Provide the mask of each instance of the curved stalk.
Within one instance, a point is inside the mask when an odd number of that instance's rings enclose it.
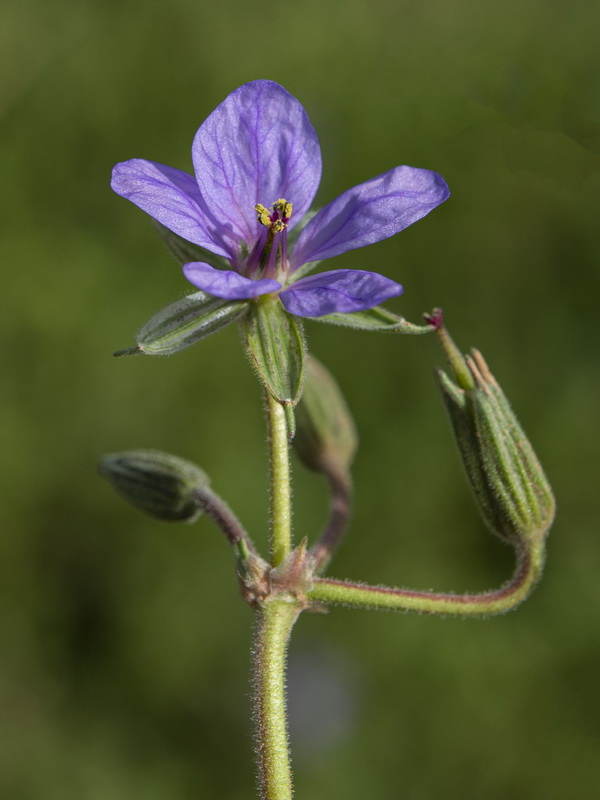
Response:
[[[315,575],[322,571],[329,561],[340,542],[346,530],[350,516],[352,492],[352,481],[349,472],[332,468],[326,470],[326,475],[330,488],[330,516],[325,528],[317,541],[311,549],[311,554],[314,560]]]
[[[498,589],[480,593],[457,595],[450,593],[419,591],[354,583],[325,578],[315,578],[315,585],[308,595],[310,603],[342,605],[366,609],[411,611],[420,613],[453,616],[483,616],[503,613],[516,607],[530,594],[542,572],[544,560],[544,542],[534,542],[521,552],[517,550],[517,564],[512,578],[504,585]]]
[[[196,490],[195,495],[198,504],[224,534],[230,544],[234,546],[243,541],[249,552],[256,554],[256,549],[251,539],[242,524],[225,501],[208,487],[202,487]]]

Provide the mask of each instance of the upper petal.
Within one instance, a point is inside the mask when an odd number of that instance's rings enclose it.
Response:
[[[185,277],[193,284],[207,293],[215,296],[231,300],[242,300],[277,291],[281,288],[281,284],[275,280],[269,279],[253,280],[245,277],[234,271],[228,270],[218,270],[203,262],[192,262],[184,265],[183,270]]]
[[[316,274],[299,280],[280,293],[281,300],[287,310],[294,315],[304,317],[316,317],[335,312],[351,313],[371,308],[403,292],[402,286],[380,274],[368,271],[343,269]]]
[[[242,86],[230,94],[201,125],[194,140],[192,154],[198,184],[207,207],[215,218],[228,224],[251,246],[256,239],[258,227],[254,206],[259,203],[268,206],[283,197],[294,205],[290,227],[308,210],[319,184],[321,173],[321,155],[317,136],[302,105],[279,84],[266,80],[258,80]]]
[[[180,170],[157,163],[141,159],[133,159],[117,164],[113,169],[111,186],[116,193],[128,199],[162,224],[180,236],[221,256],[230,257],[230,252],[217,242],[210,221],[203,212],[201,206],[202,200],[194,177]]]
[[[345,192],[316,214],[300,234],[294,250],[293,265],[297,267],[304,263],[329,258],[353,249],[377,242],[397,233],[423,217],[449,196],[448,187],[441,176],[432,171],[404,166],[400,166]]]

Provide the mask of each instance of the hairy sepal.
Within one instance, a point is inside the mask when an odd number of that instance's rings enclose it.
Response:
[[[275,400],[284,406],[292,407],[296,405],[301,395],[303,385],[306,350],[300,321],[288,314],[283,308],[278,298],[269,298],[258,302],[242,322],[242,335],[247,354],[260,380]]]
[[[310,318],[320,322],[373,332],[399,334],[411,334],[415,335],[429,333],[432,329],[430,325],[416,325],[407,321],[402,317],[396,315],[381,306],[376,306],[370,309],[349,313],[335,313]]]
[[[142,327],[137,336],[137,351],[149,355],[170,355],[190,346],[225,327],[245,314],[249,306],[248,301],[229,301],[199,291],[168,306],[156,314]]]

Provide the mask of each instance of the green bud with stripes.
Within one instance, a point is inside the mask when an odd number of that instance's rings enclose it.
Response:
[[[476,349],[464,358],[459,352],[444,329],[440,338],[453,368],[453,380],[440,370],[437,378],[461,456],[482,517],[490,530],[512,545],[525,546],[540,540],[548,533],[555,516],[555,501],[549,482],[533,449],[501,388],[490,371],[482,355]]]
[[[106,455],[101,459],[98,470],[128,502],[155,519],[176,522],[194,522],[202,512],[197,496],[198,490],[208,486],[210,482],[205,473],[192,462],[161,451],[146,449],[140,449]]]

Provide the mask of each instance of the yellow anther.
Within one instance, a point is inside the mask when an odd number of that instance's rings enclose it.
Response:
[[[281,214],[282,218],[288,219],[291,217],[292,211],[292,203],[289,202],[282,198],[273,203],[273,209]]]
[[[270,224],[272,224],[272,230],[274,234],[282,232],[286,227],[286,224],[281,220],[277,220]]]
[[[271,221],[269,212],[267,208],[261,204],[257,204],[254,208],[258,215],[257,219],[260,223],[266,227],[271,228]]]

